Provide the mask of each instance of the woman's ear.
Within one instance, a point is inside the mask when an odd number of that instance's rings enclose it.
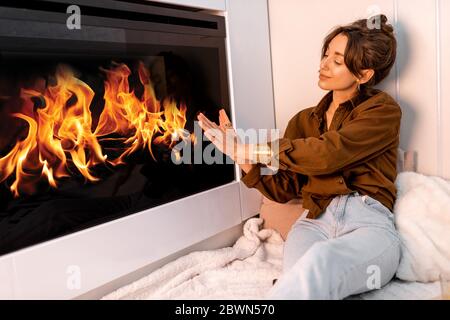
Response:
[[[360,82],[360,84],[363,84],[367,82],[373,77],[374,73],[375,73],[373,69],[365,69],[361,71],[362,76],[363,77],[359,78]]]

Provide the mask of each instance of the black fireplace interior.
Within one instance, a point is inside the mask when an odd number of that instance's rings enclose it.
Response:
[[[7,1],[0,6],[0,38],[0,255],[33,245],[122,217],[234,181],[234,166],[230,164],[194,164],[194,150],[202,152],[211,143],[193,138],[195,117],[200,111],[217,122],[219,109],[224,108],[230,116],[225,55],[225,35],[222,17],[156,6],[149,2],[99,1],[97,6],[78,0],[81,11],[81,30],[67,29],[66,1],[31,1],[29,6]],[[174,146],[180,143],[191,148],[184,149],[177,155],[192,162],[177,164],[172,161]]]

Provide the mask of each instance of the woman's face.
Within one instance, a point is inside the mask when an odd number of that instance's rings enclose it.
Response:
[[[348,90],[352,90],[357,87],[356,78],[349,70],[345,64],[344,59],[344,54],[348,39],[344,34],[339,34],[334,37],[330,43],[324,56],[320,64],[320,72],[318,85],[321,89],[328,90],[340,90],[344,91]]]

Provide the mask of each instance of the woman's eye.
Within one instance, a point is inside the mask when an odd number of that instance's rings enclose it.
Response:
[[[334,61],[337,65],[341,65],[342,63],[337,62],[339,61]],[[328,54],[324,54],[324,58],[328,57]]]

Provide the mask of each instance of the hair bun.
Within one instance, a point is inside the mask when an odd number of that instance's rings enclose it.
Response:
[[[393,29],[392,25],[391,25],[387,23],[388,19],[385,14],[380,14],[373,17],[371,18],[374,18],[379,19],[382,31],[388,33],[393,33],[394,29]]]
[[[386,24],[388,19],[387,18],[384,14],[380,14],[382,15],[378,15],[380,16],[381,24],[384,25]]]
[[[348,30],[353,30],[358,31],[364,33],[383,32],[384,33],[393,35],[394,29],[392,25],[388,23],[388,19],[385,14],[378,14],[367,17],[367,19],[362,19],[358,20],[351,24],[347,26]]]

